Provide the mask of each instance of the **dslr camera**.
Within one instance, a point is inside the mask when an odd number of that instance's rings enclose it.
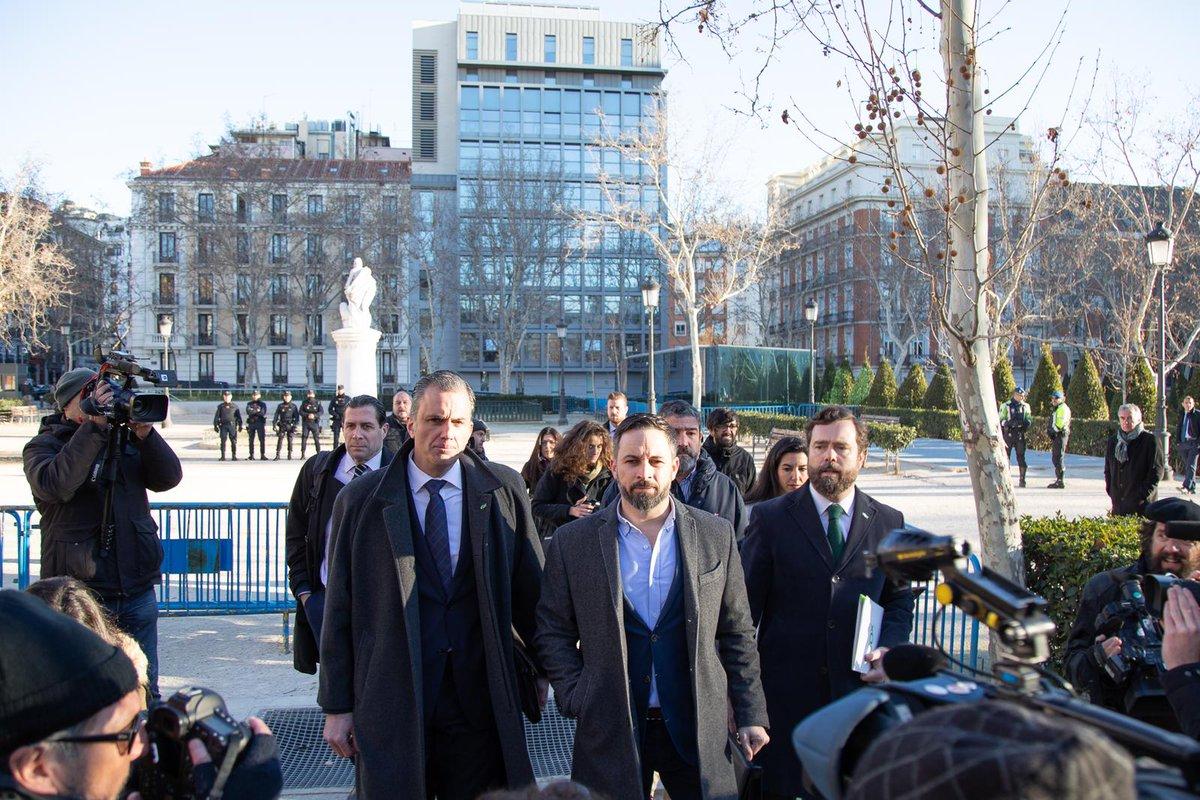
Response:
[[[171,370],[152,370],[138,364],[137,360],[129,353],[115,350],[107,354],[97,350],[96,358],[100,365],[97,377],[85,388],[86,395],[81,404],[81,411],[90,416],[105,416],[111,423],[120,424],[161,422],[167,418],[169,400],[165,395],[153,394],[140,394],[133,390],[135,378],[157,385],[169,385],[175,383],[175,372]],[[101,381],[107,382],[113,389],[112,401],[102,406],[95,401],[94,391]]]
[[[148,762],[139,770],[137,785],[144,800],[188,800],[197,796],[194,784],[193,768],[188,751],[188,741],[196,739],[203,743],[213,763],[218,769],[218,785],[207,796],[218,797],[240,754],[253,736],[247,725],[234,719],[229,713],[221,696],[212,690],[198,687],[185,687],[166,700],[150,706],[146,727],[149,741]]]

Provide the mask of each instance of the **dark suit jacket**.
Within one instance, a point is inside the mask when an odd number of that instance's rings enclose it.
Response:
[[[548,546],[545,578],[538,614],[536,649],[553,684],[560,711],[578,720],[573,761],[573,778],[612,800],[637,800],[640,796],[640,766],[632,716],[618,546],[617,505],[613,503],[592,515],[560,527]],[[684,573],[683,594],[692,695],[696,705],[699,764],[703,797],[733,800],[737,795],[733,767],[726,753],[728,697],[738,726],[768,725],[741,563],[732,528],[727,521],[675,502],[677,551]]]
[[[802,767],[791,746],[791,731],[804,717],[828,703],[863,686],[861,675],[850,669],[859,594],[865,595],[885,607],[879,646],[891,647],[909,641],[913,619],[913,596],[908,584],[892,582],[878,569],[868,575],[863,551],[872,551],[887,534],[905,524],[901,513],[858,490],[843,555],[836,565],[808,484],[779,498],[755,504],[742,550],[750,605],[758,629],[764,688],[774,728],[772,741],[755,760],[764,766],[764,790],[795,796],[802,791]]]
[[[358,798],[417,798],[425,796],[425,759],[420,610],[407,466],[413,445],[410,440],[386,469],[365,475],[344,488],[335,502],[331,560],[322,632],[318,703],[327,714],[352,712],[357,748]],[[513,629],[528,643],[533,635],[535,610],[541,586],[542,554],[521,476],[505,466],[483,462],[469,452],[461,454],[464,482],[464,511],[470,532],[470,550],[459,555],[473,560],[489,692],[510,788],[524,787],[532,781],[513,656]]]
[[[1145,431],[1128,444],[1128,460],[1120,463],[1115,458],[1116,434],[1110,437],[1107,444],[1104,466],[1105,486],[1111,501],[1111,510],[1114,515],[1131,515],[1140,514],[1147,504],[1157,499],[1157,487],[1163,471],[1164,461],[1162,450],[1157,438],[1149,431]]]
[[[1176,441],[1180,444],[1184,443],[1185,426],[1193,444],[1200,444],[1200,408],[1193,408],[1192,412],[1181,412],[1180,419],[1176,434]]]

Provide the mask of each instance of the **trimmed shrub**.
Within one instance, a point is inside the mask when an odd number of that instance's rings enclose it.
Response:
[[[1107,440],[1116,429],[1116,422],[1104,420],[1073,420],[1071,426],[1071,434],[1068,445],[1068,453],[1101,457],[1105,455]],[[1048,416],[1035,417],[1027,434],[1027,443],[1029,448],[1039,450],[1049,450],[1051,446],[1047,433]]]
[[[1066,401],[1071,410],[1073,420],[1109,420],[1107,405],[1099,374],[1089,353],[1085,351],[1080,359],[1066,392]]]
[[[948,365],[942,362],[938,367],[923,400],[923,408],[949,411],[957,409],[956,387]]]
[[[1051,394],[1055,391],[1061,391],[1063,387],[1062,381],[1052,357],[1052,352],[1049,344],[1043,344],[1039,363],[1027,397],[1028,402],[1034,415],[1045,416],[1049,414],[1051,408],[1050,403]]]
[[[849,400],[849,405],[858,405],[862,404],[870,391],[874,381],[875,373],[871,366],[869,360],[865,360],[860,368],[858,373],[855,377]]]
[[[918,437],[961,441],[962,437],[960,416],[957,411],[949,411],[903,408],[879,408],[864,405],[860,409],[860,414],[867,415],[891,416],[899,419],[901,425],[911,427],[916,430]]]
[[[825,367],[821,375],[815,396],[820,403],[825,396],[829,393],[833,386],[837,370],[837,366],[831,359],[827,359]]]
[[[1148,429],[1152,428],[1157,419],[1157,389],[1155,377],[1146,358],[1137,358],[1128,373],[1126,385],[1126,402],[1138,405],[1142,412],[1144,425]]]
[[[1137,531],[1141,520],[1136,516],[1067,518],[1057,515],[1053,517],[1025,517],[1020,518],[1027,585],[1028,589],[1046,599],[1049,605],[1048,613],[1056,625],[1051,651],[1051,667],[1061,671],[1069,631],[1075,619],[1085,585],[1092,576],[1107,570],[1133,563],[1141,552]]]
[[[895,376],[889,361],[884,359],[874,377],[870,390],[862,402],[864,405],[886,408],[895,406],[898,389],[896,383]]]
[[[837,367],[832,383],[823,399],[824,404],[839,404],[844,405],[848,403],[853,387],[853,377],[848,367]]]
[[[1011,362],[1006,355],[1000,355],[993,365],[992,377],[995,394],[998,403],[1003,403],[1010,399],[1012,394],[1016,387],[1015,379],[1013,375]]]
[[[928,387],[923,370],[921,366],[913,364],[910,368],[903,382],[897,391],[895,402],[896,408],[903,408],[916,409],[922,406]]]
[[[789,415],[773,414],[745,411],[739,411],[738,416],[741,433],[761,437],[767,437],[773,428],[778,428],[790,430],[803,430],[808,418]]]

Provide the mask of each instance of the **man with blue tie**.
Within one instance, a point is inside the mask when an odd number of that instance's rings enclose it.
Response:
[[[1200,452],[1200,410],[1196,409],[1194,398],[1190,395],[1184,397],[1182,403],[1183,411],[1180,417],[1177,439],[1183,474],[1182,490],[1187,493],[1196,494],[1195,479],[1197,457]]]
[[[654,773],[659,774],[672,800],[734,800],[738,793],[727,734],[728,711],[737,730],[736,745],[748,761],[768,740],[767,715],[743,577],[732,525],[720,517],[689,507],[671,495],[679,462],[672,427],[661,417],[640,413],[626,418],[617,429],[615,472],[621,500],[559,528],[548,547],[545,579],[538,614],[536,645],[563,714],[578,719],[571,777],[612,800],[642,800],[649,796]]]
[[[356,760],[357,797],[365,800],[400,797],[473,800],[488,789],[525,787],[534,779],[525,743],[513,634],[530,643],[541,582],[542,554],[524,483],[515,470],[481,459],[465,449],[471,435],[474,395],[469,385],[454,372],[441,371],[422,377],[414,387],[409,439],[386,468],[356,479],[340,493],[334,506],[332,548],[320,650],[322,664],[318,701],[326,715],[324,737],[337,754]]]

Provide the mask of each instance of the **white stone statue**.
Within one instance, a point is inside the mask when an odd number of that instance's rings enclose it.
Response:
[[[339,309],[343,327],[351,329],[370,330],[372,323],[370,308],[377,291],[377,285],[370,268],[365,266],[361,258],[355,258],[344,285],[345,301],[340,304]]]

